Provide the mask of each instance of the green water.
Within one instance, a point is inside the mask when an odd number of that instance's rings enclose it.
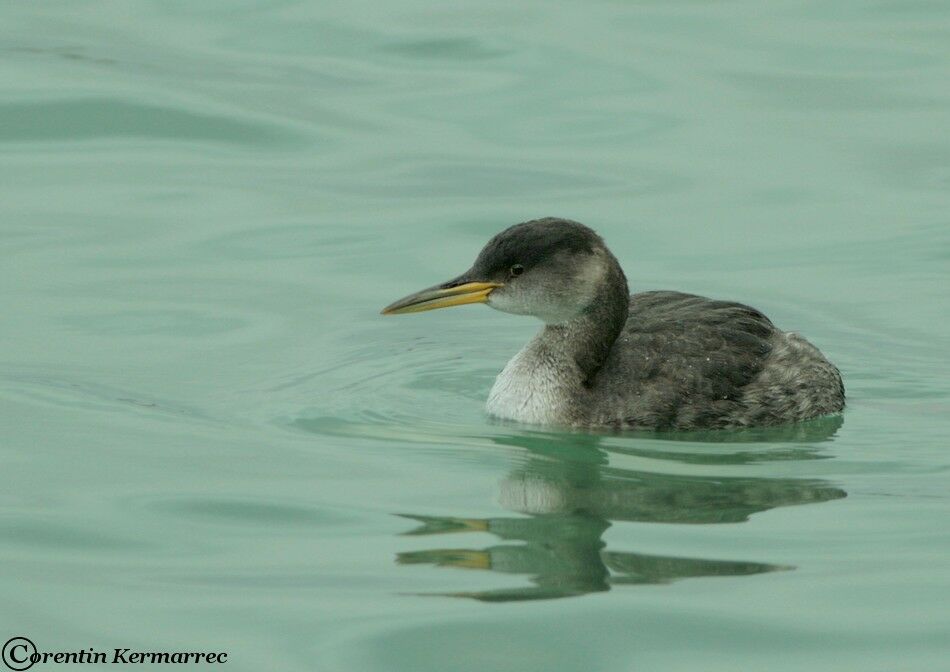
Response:
[[[26,635],[42,650],[225,650],[230,670],[950,670],[950,6],[945,2],[319,2],[173,2],[6,2],[0,10],[0,640]],[[792,429],[712,435],[569,436],[492,423],[481,408],[494,376],[538,325],[479,306],[401,318],[380,318],[382,305],[465,270],[487,237],[509,224],[544,215],[572,217],[597,228],[625,266],[633,289],[670,288],[748,302],[815,342],[843,371],[850,402],[845,416]]]

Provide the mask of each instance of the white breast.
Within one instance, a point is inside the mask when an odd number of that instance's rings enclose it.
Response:
[[[497,417],[532,424],[553,424],[565,421],[568,399],[565,372],[557,366],[552,358],[548,357],[532,342],[511,359],[497,378],[489,394],[486,406],[488,412]]]

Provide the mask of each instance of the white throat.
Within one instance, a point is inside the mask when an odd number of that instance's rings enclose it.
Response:
[[[542,332],[531,341],[509,361],[497,378],[487,398],[486,409],[492,416],[530,424],[563,424],[568,417],[571,383],[578,375],[572,360],[542,339]]]

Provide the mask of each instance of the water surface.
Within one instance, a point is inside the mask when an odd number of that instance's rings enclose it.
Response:
[[[233,670],[938,670],[950,661],[950,337],[950,11],[944,3],[641,2],[315,3],[265,1],[6,3],[0,11],[0,421],[4,430],[0,456],[0,640],[26,635],[44,649],[226,650]],[[850,403],[843,417],[772,430],[685,435],[584,435],[493,423],[481,410],[493,377],[538,325],[478,306],[385,320],[376,313],[393,299],[464,271],[488,236],[509,224],[547,214],[576,218],[601,232],[626,269],[633,290],[668,288],[745,301],[814,341],[843,371]]]

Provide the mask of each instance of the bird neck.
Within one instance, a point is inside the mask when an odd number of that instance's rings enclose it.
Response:
[[[606,275],[594,299],[581,314],[567,322],[546,325],[538,339],[549,347],[559,350],[562,356],[571,356],[580,372],[582,385],[589,385],[606,360],[627,319],[629,306],[629,295],[626,279],[619,265],[611,254]]]

